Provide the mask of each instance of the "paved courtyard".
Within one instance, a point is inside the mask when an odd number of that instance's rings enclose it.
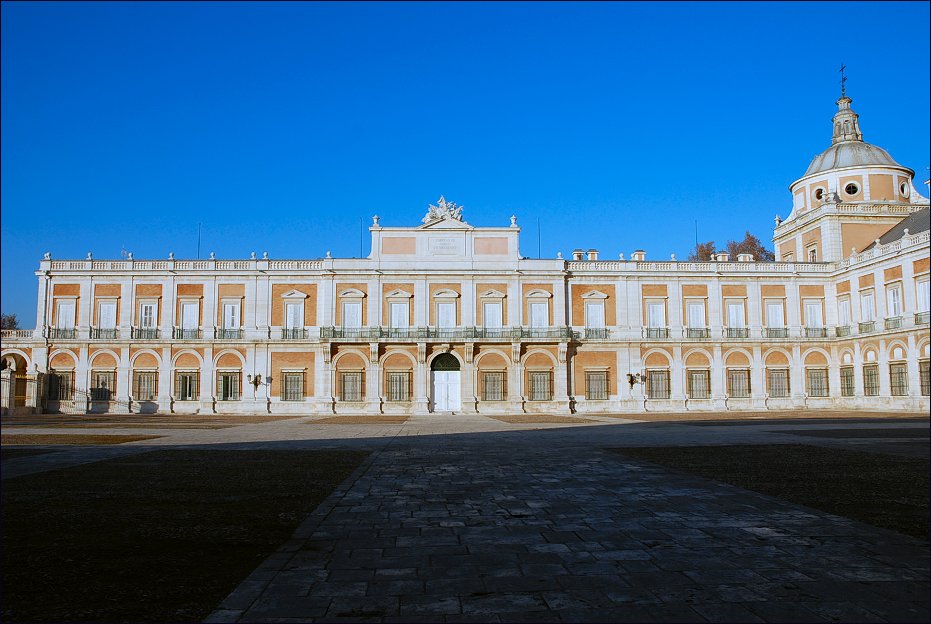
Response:
[[[255,570],[210,616],[209,622],[359,619],[379,621],[929,621],[929,551],[927,542],[705,479],[677,473],[606,450],[612,447],[679,444],[799,443],[801,431],[807,444],[886,451],[927,457],[928,421],[751,421],[708,423],[639,423],[618,418],[577,425],[513,425],[476,416],[458,416],[451,419],[414,418],[402,425],[316,425],[308,418],[244,425],[221,430],[133,429],[133,433],[163,433],[163,438],[106,448],[74,450],[4,461],[4,478],[167,445],[261,448],[367,447],[374,451],[367,461],[304,522],[290,541]],[[890,428],[901,428],[903,436],[889,435]]]

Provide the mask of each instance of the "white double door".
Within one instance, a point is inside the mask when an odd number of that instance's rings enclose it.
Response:
[[[434,406],[434,411],[455,411],[461,409],[460,377],[461,371],[432,371],[433,398]]]

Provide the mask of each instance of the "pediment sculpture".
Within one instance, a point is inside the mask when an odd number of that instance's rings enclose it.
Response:
[[[450,219],[462,222],[462,207],[453,202],[447,202],[442,195],[436,205],[430,204],[426,215],[422,220],[423,223],[430,223],[437,220],[444,219]]]

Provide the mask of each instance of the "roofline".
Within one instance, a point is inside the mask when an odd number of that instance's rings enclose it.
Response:
[[[836,171],[840,172],[859,169],[872,168],[877,168],[898,169],[909,173],[911,178],[914,179],[915,171],[902,165],[894,165],[876,164],[872,165],[866,164],[843,167],[833,168],[807,175],[800,178],[791,183],[788,187],[790,191],[799,183],[815,177],[820,176],[832,171]]]

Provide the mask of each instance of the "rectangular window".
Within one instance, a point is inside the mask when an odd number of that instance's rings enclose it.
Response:
[[[931,395],[931,360],[919,360],[920,380],[920,387],[921,395],[926,396]]]
[[[812,248],[808,249],[808,261],[813,263],[818,261],[817,260],[817,248]]]
[[[894,363],[889,365],[890,371],[890,388],[892,396],[906,396],[908,393],[908,380],[907,365],[904,363]]]
[[[887,289],[887,317],[898,317],[902,315],[901,289],[897,286]]]
[[[861,293],[860,299],[861,303],[861,322],[870,322],[876,319],[875,318],[874,295],[872,290]]]
[[[290,302],[285,304],[286,312],[285,324],[287,329],[299,329],[303,328],[303,304],[299,303]]]
[[[585,371],[586,392],[585,396],[587,400],[608,400],[608,371]]]
[[[788,369],[767,369],[767,393],[769,397],[776,398],[787,398],[790,394],[790,378]]]
[[[844,298],[839,300],[838,305],[838,324],[841,326],[849,326],[851,321],[850,308],[850,302],[849,298]]]
[[[552,397],[552,375],[550,371],[529,371],[530,390],[529,401],[549,401]]]
[[[133,377],[133,383],[132,398],[136,401],[152,401],[156,400],[157,390],[157,372],[153,371],[135,371]]]
[[[223,303],[223,329],[240,329],[240,306],[238,302],[234,303]]]
[[[175,374],[175,399],[179,401],[193,401],[199,399],[199,372],[195,371],[177,371]]]
[[[746,398],[750,397],[750,370],[746,369],[727,369],[727,393],[729,397],[736,398]]]
[[[140,303],[140,321],[142,329],[152,329],[156,328],[157,320],[157,303]]]
[[[91,376],[91,386],[90,391],[92,401],[109,401],[113,399],[115,392],[115,371],[92,371]]]
[[[302,401],[304,397],[304,374],[301,372],[282,372],[282,401]]]
[[[240,382],[241,372],[218,372],[217,387],[218,394],[217,399],[220,401],[235,401],[240,399]]]
[[[855,384],[854,371],[853,367],[841,367],[840,372],[841,395],[845,397],[852,397],[855,393]]]
[[[687,304],[688,316],[688,328],[705,328],[705,307],[704,302],[690,302]]]
[[[782,328],[785,326],[784,311],[783,303],[780,301],[769,301],[766,305],[766,319],[768,328]]]
[[[811,368],[806,369],[807,387],[807,392],[810,397],[827,397],[829,394],[828,369],[824,368]]]
[[[743,328],[745,325],[744,321],[745,319],[744,306],[743,302],[729,302],[727,305],[728,327],[733,328]]]
[[[339,373],[339,397],[341,401],[356,402],[363,400],[363,383],[364,373],[361,371],[350,371]]]
[[[64,371],[62,372],[50,372],[47,379],[47,396],[49,400],[64,401],[69,401],[73,400],[73,371]]]
[[[916,310],[919,312],[927,312],[931,307],[931,282],[927,279],[925,279],[917,282],[917,293]]]
[[[437,327],[442,328],[456,328],[456,303],[436,303]]]
[[[75,326],[75,302],[70,300],[68,301],[62,301],[58,302],[56,326],[62,329],[73,329]]]
[[[648,302],[647,306],[648,314],[648,327],[653,328],[663,328],[666,326],[665,317],[665,303],[661,301],[659,302]]]
[[[362,302],[344,302],[342,305],[342,326],[345,328],[356,329],[362,327]]]
[[[706,399],[710,397],[710,371],[706,370],[693,370],[691,369],[687,371],[687,390],[689,398],[694,399]]]
[[[116,313],[117,305],[115,301],[103,301],[105,302],[100,302],[98,312],[98,327],[101,329],[106,329],[111,330],[116,328]]]
[[[391,402],[406,402],[411,400],[411,371],[389,371],[387,374],[387,400]]]
[[[498,329],[503,327],[502,307],[501,303],[483,303],[483,317],[484,327],[492,329]]]
[[[805,316],[805,325],[809,328],[820,328],[823,326],[822,307],[822,302],[819,300],[805,300],[804,304]]]
[[[588,328],[599,329],[605,327],[605,311],[603,302],[599,301],[600,302],[585,302],[585,326]]]
[[[530,327],[535,328],[543,328],[548,327],[548,302],[534,302],[530,304],[531,320],[530,318]]]
[[[402,302],[390,302],[390,327],[398,329],[409,327],[409,304],[406,300]]]
[[[482,401],[504,401],[506,398],[506,375],[505,371],[486,371],[482,373]]]
[[[670,379],[668,370],[647,370],[647,394],[649,399],[668,399],[670,396]]]
[[[880,388],[879,379],[879,372],[878,365],[873,364],[863,366],[863,374],[864,392],[865,396],[878,396]]]

